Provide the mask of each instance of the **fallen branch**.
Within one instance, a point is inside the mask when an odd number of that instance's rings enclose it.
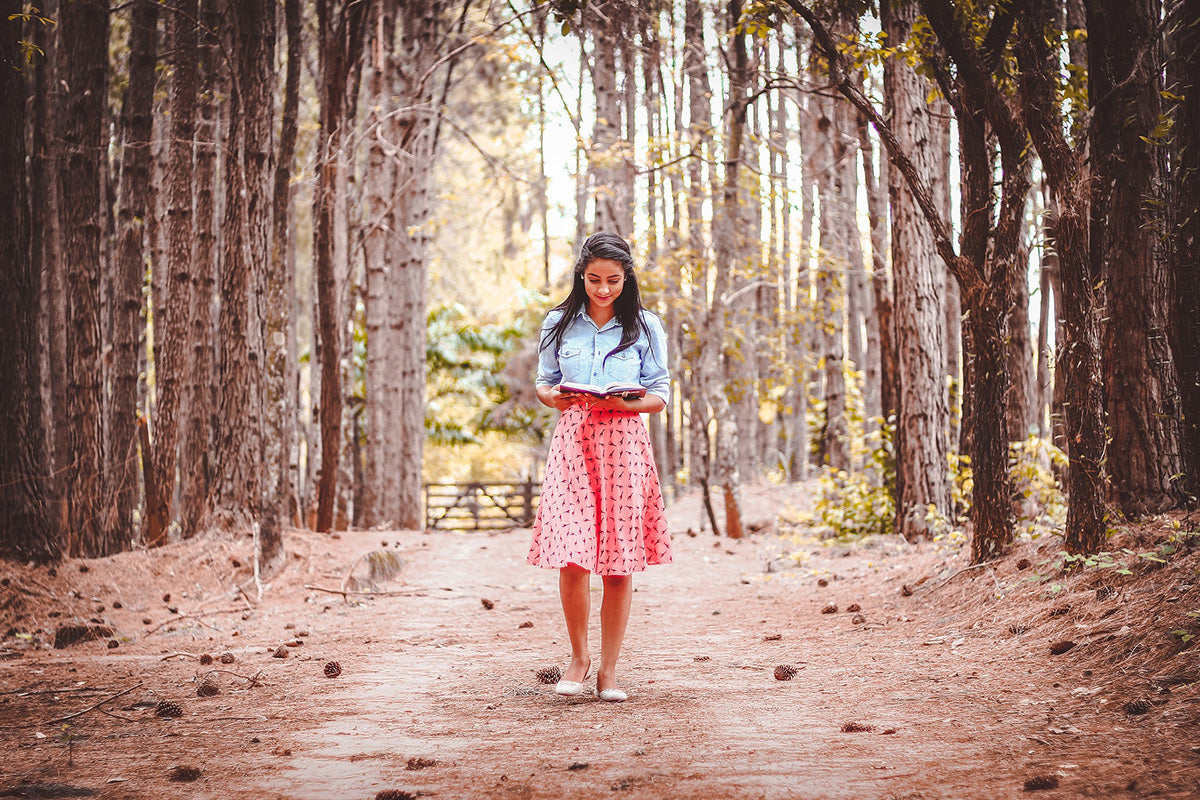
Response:
[[[166,661],[178,657],[186,657],[195,659],[199,657],[197,654],[190,653],[188,652],[179,651],[170,653],[161,657],[159,661]]]
[[[349,595],[360,596],[378,596],[382,597],[397,596],[424,596],[424,590],[404,591],[357,591],[351,590],[331,589],[314,585],[305,584],[304,588],[312,590],[341,595],[347,599]]]
[[[153,634],[165,626],[186,619],[193,619],[203,626],[218,632],[224,632],[220,628],[205,622],[201,619],[199,614],[185,614],[181,615],[177,615],[164,621],[158,625],[148,630],[144,636],[148,636]],[[205,612],[210,614],[219,612]]]
[[[261,669],[252,676],[248,676],[227,670],[221,669],[213,669],[208,671],[210,674],[217,673],[232,675],[248,682],[251,687],[259,687],[263,685],[259,678],[261,674]]]
[[[64,722],[73,719],[89,712],[110,701],[127,694],[144,685],[144,681],[103,699],[100,701],[82,710],[66,716],[49,720],[45,724]]]
[[[1003,559],[993,559],[993,560],[970,565],[957,570],[949,576],[932,587],[935,589],[945,585],[960,574],[978,568],[989,567]]]

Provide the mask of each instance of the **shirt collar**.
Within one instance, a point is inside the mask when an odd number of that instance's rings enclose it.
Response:
[[[614,326],[619,326],[620,323],[615,315],[611,320],[602,327],[597,327],[594,321],[587,312],[586,307],[580,309],[577,314],[577,318],[581,317],[589,324],[598,331],[602,331]]]

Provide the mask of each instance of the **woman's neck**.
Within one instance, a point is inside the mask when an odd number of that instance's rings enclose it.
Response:
[[[587,310],[588,315],[599,329],[603,327],[615,317],[615,309],[610,306],[606,308],[598,308],[593,304],[589,302]]]

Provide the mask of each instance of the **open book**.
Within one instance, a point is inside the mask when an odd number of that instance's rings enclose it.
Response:
[[[562,382],[558,387],[561,392],[593,395],[598,397],[621,396],[630,399],[644,397],[647,389],[637,384],[616,382],[601,386],[572,382]]]

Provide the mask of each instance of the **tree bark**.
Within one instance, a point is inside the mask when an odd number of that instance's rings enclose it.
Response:
[[[1006,371],[1009,377],[1008,397],[1006,405],[1006,439],[1010,442],[1024,441],[1033,431],[1033,411],[1036,401],[1033,346],[1030,337],[1027,251],[1022,246],[1014,268],[1008,276],[1007,302],[1010,315],[1006,345]]]
[[[167,15],[172,71],[170,98],[170,129],[167,176],[167,226],[166,279],[160,305],[155,308],[155,361],[156,395],[151,458],[156,479],[157,496],[147,497],[146,543],[153,547],[166,542],[179,460],[179,422],[184,379],[187,372],[185,343],[188,331],[187,315],[191,306],[193,250],[193,156],[198,78],[198,41],[196,27],[198,7],[196,0],[181,0],[176,11]]]
[[[340,155],[349,103],[348,82],[351,69],[357,64],[362,42],[362,24],[365,14],[365,4],[348,2],[329,7],[318,4],[318,35],[322,50],[318,89],[320,101],[320,122],[317,183],[314,193],[314,266],[318,295],[318,316],[321,375],[320,390],[321,465],[318,486],[317,530],[329,532],[333,528],[338,473],[340,468],[343,406],[341,369],[342,347],[342,290],[335,261],[335,237],[337,196],[343,164]]]
[[[894,161],[888,181],[892,214],[892,264],[895,282],[895,323],[899,384],[899,412],[896,429],[897,531],[910,539],[931,534],[927,514],[930,510],[948,519],[951,513],[947,463],[946,432],[949,420],[946,392],[943,379],[945,352],[940,266],[933,264],[937,253],[930,227]],[[913,163],[917,173],[927,182],[934,174],[929,115],[923,101],[928,88],[912,68],[895,57],[885,62],[884,85],[892,132]],[[918,11],[909,4],[881,1],[881,21],[890,42],[906,41]]]
[[[67,434],[69,466],[64,466],[67,507],[66,553],[70,555],[101,556],[118,550],[122,543],[109,539],[104,528],[103,386],[99,289],[102,275],[101,227],[104,216],[101,201],[101,161],[104,151],[103,121],[106,97],[109,17],[107,0],[80,0],[62,5],[59,20],[58,74],[67,87],[64,108],[59,119],[62,160],[58,177],[59,225],[63,238],[62,262],[67,270],[66,307]]]
[[[399,226],[398,235],[391,240],[390,262],[395,268],[389,304],[393,314],[390,323],[395,332],[397,397],[400,411],[396,436],[389,442],[397,477],[398,492],[387,499],[386,516],[405,529],[422,528],[421,499],[426,385],[427,271],[431,233],[427,225],[433,202],[431,187],[432,173],[437,153],[436,131],[440,110],[434,102],[431,76],[438,58],[437,44],[442,26],[443,3],[432,0],[422,0],[402,9],[401,107],[407,110],[395,116],[393,138],[403,153],[392,188]]]
[[[1105,276],[1106,308],[1103,364],[1110,452],[1121,455],[1108,461],[1113,504],[1129,517],[1165,511],[1179,500],[1173,483],[1180,471],[1178,418],[1174,406],[1178,392],[1169,336],[1168,267],[1158,245],[1163,233],[1162,146],[1152,138],[1160,122],[1162,85],[1150,60],[1141,61],[1145,50],[1157,51],[1159,0],[1129,0],[1118,4],[1087,0],[1088,96],[1093,116],[1090,139],[1093,172],[1090,227],[1091,273]]]
[[[589,169],[595,205],[594,229],[610,231],[627,238],[632,235],[632,184],[627,182],[625,166],[631,144],[625,140],[622,131],[622,96],[617,87],[616,51],[626,26],[628,11],[615,0],[598,0],[587,28],[593,33],[594,55],[592,66],[592,82],[595,101],[595,116],[592,145],[588,153]],[[633,87],[627,83],[626,92]]]
[[[48,516],[48,463],[41,392],[38,313],[41,287],[32,252],[31,219],[26,169],[26,108],[29,91],[20,46],[22,35],[20,19],[13,19],[24,7],[18,0],[1,0],[0,5],[0,108],[7,109],[0,117],[0,263],[7,265],[0,273],[0,336],[5,344],[0,349],[0,405],[5,411],[0,416],[0,507],[0,552],[9,557],[47,561],[60,553]]]
[[[190,298],[188,341],[191,348],[185,401],[182,405],[179,505],[179,521],[185,539],[195,535],[201,527],[207,507],[211,474],[210,457],[213,443],[216,391],[214,376],[215,325],[213,315],[217,275],[216,265],[217,245],[215,232],[217,207],[214,189],[220,145],[220,116],[216,96],[229,85],[217,35],[224,4],[222,0],[202,0],[203,33],[199,42],[201,81],[197,110],[194,175],[195,199],[194,222],[195,247]]]
[[[742,356],[726,349],[727,316],[733,299],[735,259],[745,250],[740,239],[745,234],[739,180],[746,115],[745,93],[746,79],[746,58],[744,34],[737,29],[741,15],[741,2],[730,0],[726,5],[726,23],[730,32],[729,77],[729,119],[724,162],[725,170],[722,188],[720,216],[713,222],[713,237],[715,280],[705,347],[712,366],[716,353],[721,355],[721,374],[727,382],[736,372],[733,360]],[[723,487],[725,506],[725,536],[741,539],[742,533],[738,463],[738,426],[725,386],[709,385],[710,393],[709,404],[718,423],[715,467],[718,479]]]
[[[390,523],[383,515],[380,500],[396,493],[395,474],[385,460],[389,437],[398,429],[392,418],[399,413],[392,361],[395,350],[388,343],[388,320],[392,317],[389,288],[389,239],[396,235],[396,215],[392,201],[395,172],[387,115],[393,110],[390,99],[394,91],[388,75],[396,75],[395,46],[395,7],[389,0],[373,0],[368,28],[370,44],[366,91],[369,111],[364,122],[367,157],[364,183],[365,203],[365,230],[362,236],[365,267],[365,327],[367,343],[365,373],[365,434],[367,443],[363,463],[362,523],[366,528]]]
[[[898,407],[898,385],[895,336],[893,326],[893,293],[887,256],[888,249],[886,169],[881,169],[877,178],[874,163],[874,148],[866,117],[860,112],[857,119],[860,146],[863,156],[863,165],[872,251],[872,272],[871,281],[875,310],[871,324],[878,328],[878,360],[868,365],[867,378],[868,383],[876,382],[877,386],[874,390],[878,395],[878,412],[884,422],[894,418]]]
[[[848,271],[844,230],[849,224],[843,217],[844,208],[839,195],[839,127],[835,120],[837,113],[835,98],[821,98],[816,101],[818,146],[815,153],[817,169],[816,181],[821,211],[819,219],[820,253],[816,263],[814,320],[820,332],[823,393],[825,416],[820,445],[820,463],[826,463],[834,472],[849,469],[844,361],[844,340]]]
[[[1169,233],[1172,245],[1172,286],[1171,329],[1178,380],[1182,421],[1181,451],[1185,481],[1183,489],[1190,494],[1193,506],[1200,495],[1200,266],[1200,188],[1200,23],[1200,0],[1180,0],[1182,22],[1175,34],[1173,55],[1176,66],[1172,74],[1177,80],[1174,130],[1176,154],[1172,179],[1173,224]]]
[[[291,454],[295,423],[295,405],[291,390],[292,361],[289,347],[292,301],[295,291],[295,278],[288,256],[292,248],[289,223],[292,206],[291,174],[294,168],[298,121],[300,62],[302,50],[302,12],[300,0],[285,0],[284,10],[287,39],[287,62],[279,145],[275,167],[272,200],[272,231],[267,289],[266,322],[265,426],[264,497],[259,546],[259,563],[271,565],[283,554],[281,527],[287,501],[294,492],[291,465]]]
[[[234,106],[226,157],[226,195],[223,256],[220,273],[218,420],[215,443],[217,473],[211,503],[214,518],[238,526],[262,519],[264,446],[262,373],[265,362],[263,301],[266,266],[270,259],[272,147],[274,115],[274,83],[273,54],[275,35],[274,3],[263,0],[248,0],[231,5]]]
[[[142,293],[149,247],[146,220],[154,213],[151,150],[157,42],[158,4],[141,2],[133,7],[129,38],[129,82],[122,103],[120,122],[122,146],[118,210],[116,255],[112,273],[111,299],[113,320],[108,469],[114,528],[110,533],[112,539],[124,541],[132,539],[132,513],[138,498],[138,444],[137,421],[141,338],[144,331]]]
[[[1105,507],[1103,493],[1104,433],[1102,421],[1103,405],[1100,376],[1099,328],[1095,316],[1101,300],[1097,294],[1101,276],[1095,274],[1088,253],[1088,183],[1080,153],[1072,151],[1063,134],[1063,119],[1055,100],[1054,76],[1058,75],[1057,58],[1047,44],[1045,31],[1052,28],[1057,14],[1053,0],[1032,0],[1017,18],[1017,54],[1020,71],[1020,99],[1032,141],[1040,156],[1058,208],[1052,232],[1059,260],[1062,289],[1061,298],[1064,338],[1059,351],[1056,378],[1064,380],[1066,429],[1070,460],[1067,481],[1068,509],[1065,545],[1070,552],[1096,552],[1106,540]]]
[[[705,324],[709,300],[708,293],[709,273],[702,204],[708,192],[704,171],[712,139],[711,96],[705,59],[705,11],[699,0],[685,0],[683,70],[688,86],[688,140],[695,157],[688,160],[687,225],[687,256],[692,288],[689,319],[692,335],[688,338],[689,350],[684,355],[691,368],[687,376],[681,376],[681,386],[689,404],[689,475],[693,486],[707,486],[712,476],[712,448],[709,425],[713,418],[709,403],[711,392],[708,383],[716,377],[710,370],[716,362],[708,357]]]

